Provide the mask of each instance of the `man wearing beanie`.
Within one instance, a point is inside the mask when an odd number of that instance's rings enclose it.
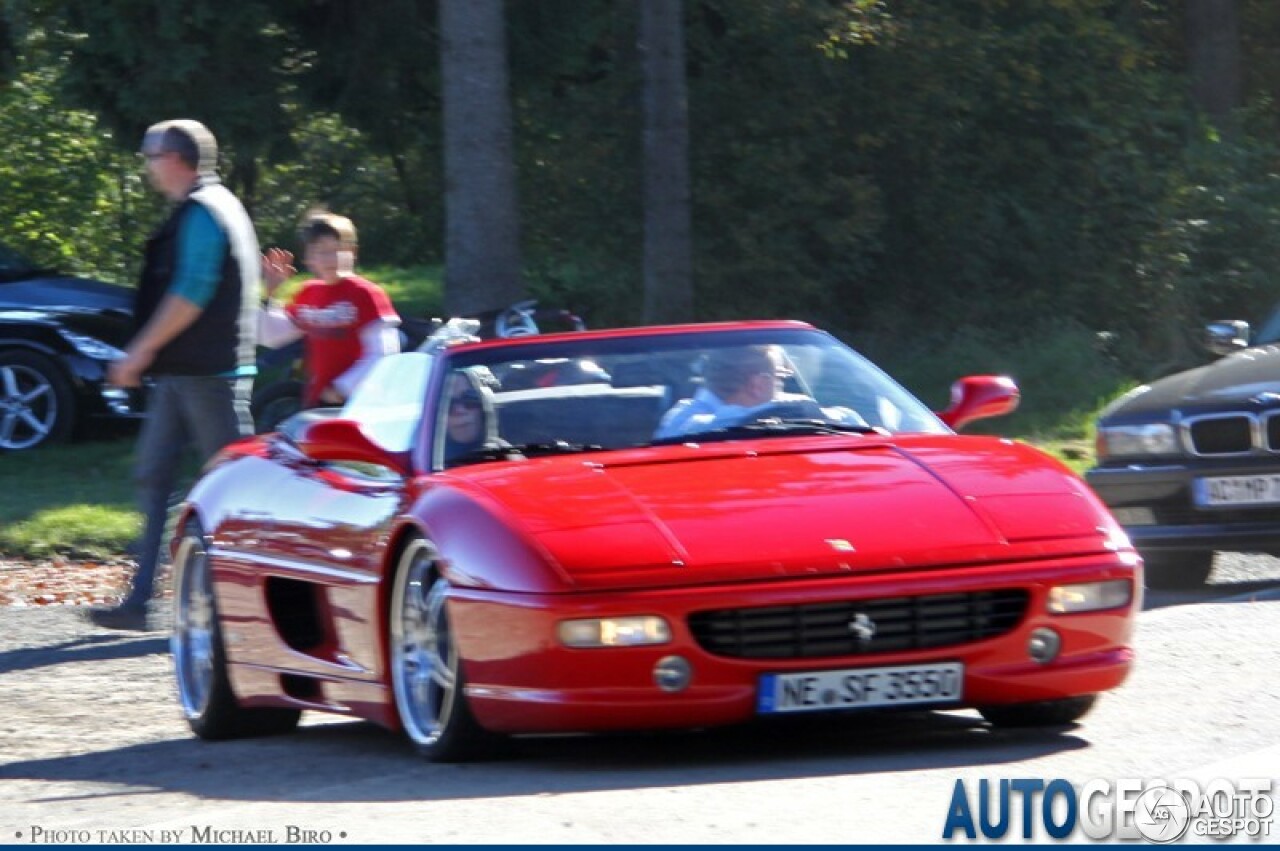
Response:
[[[253,433],[249,402],[254,373],[260,257],[256,233],[242,204],[220,181],[216,172],[217,146],[211,131],[195,120],[172,120],[155,124],[146,131],[141,147],[150,184],[175,204],[169,216],[147,240],[141,278],[135,297],[135,333],[126,349],[126,356],[112,364],[108,378],[115,386],[139,387],[145,374],[152,379],[147,414],[137,445],[134,476],[145,525],[132,588],[119,607],[90,609],[88,620],[106,628],[144,630],[167,516],[169,494],[175,488],[183,449],[192,442],[206,460],[230,442]]]

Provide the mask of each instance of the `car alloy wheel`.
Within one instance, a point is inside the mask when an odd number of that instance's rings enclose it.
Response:
[[[23,351],[0,352],[0,450],[23,450],[66,437],[72,424],[74,403],[67,383],[53,363],[39,354]]]
[[[170,641],[181,706],[190,727],[201,738],[214,740],[283,733],[295,728],[301,715],[300,709],[285,707],[247,708],[240,706],[231,687],[208,554],[199,525],[192,519],[183,534],[174,563],[174,625]]]
[[[176,561],[177,583],[174,613],[174,629],[171,641],[180,701],[187,718],[201,717],[207,710],[213,684],[214,658],[213,648],[214,616],[212,590],[206,555],[200,542],[189,534],[181,541]]]
[[[448,615],[449,582],[437,574],[438,553],[428,541],[418,538],[409,543],[400,560],[392,596],[390,618],[391,677],[397,708],[405,733],[425,757],[441,761],[459,761],[480,756],[492,743],[493,737],[476,724],[465,696],[461,660]]]

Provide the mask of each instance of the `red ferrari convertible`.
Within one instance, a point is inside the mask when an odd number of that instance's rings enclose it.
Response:
[[[1065,725],[1084,715],[1100,692],[1119,686],[1132,666],[1130,638],[1142,591],[1141,560],[1109,513],[1081,480],[1053,459],[1015,440],[955,434],[967,422],[1012,411],[1019,391],[1007,377],[975,376],[956,382],[950,408],[936,415],[871,363],[826,333],[797,322],[768,321],[579,332],[484,341],[445,337],[422,350],[385,358],[341,411],[303,413],[275,433],[244,440],[221,453],[187,498],[174,541],[175,625],[172,646],[182,707],[195,733],[209,739],[287,731],[305,710],[343,713],[402,730],[429,759],[458,760],[484,753],[511,734],[709,726],[771,716],[897,708],[975,708],[994,725]]]

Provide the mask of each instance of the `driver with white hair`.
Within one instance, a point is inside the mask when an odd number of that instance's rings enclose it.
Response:
[[[655,439],[669,438],[748,423],[772,406],[786,403],[788,418],[832,419],[810,396],[783,392],[784,381],[791,375],[781,348],[775,345],[751,345],[717,349],[707,356],[704,372],[705,383],[692,398],[681,400],[665,414],[655,434]]]

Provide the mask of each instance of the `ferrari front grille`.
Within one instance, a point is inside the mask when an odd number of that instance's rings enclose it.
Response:
[[[1021,588],[975,592],[816,603],[800,605],[718,610],[694,613],[689,618],[690,629],[699,646],[713,655],[736,658],[771,659],[813,658],[952,647],[1005,634],[1021,622],[1028,605],[1029,593]]]

